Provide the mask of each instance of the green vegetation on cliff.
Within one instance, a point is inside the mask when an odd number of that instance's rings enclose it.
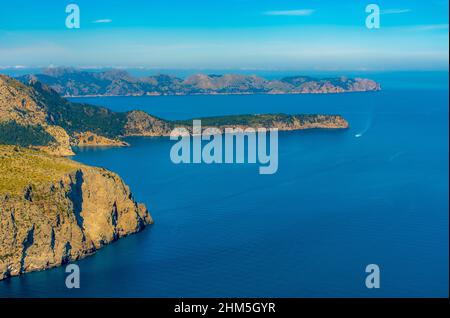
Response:
[[[14,196],[21,196],[26,186],[31,185],[38,186],[56,181],[66,174],[75,171],[83,165],[62,157],[56,157],[48,155],[36,150],[28,149],[14,146],[0,145],[0,170],[1,174],[0,183],[0,194],[8,194]]]
[[[177,77],[162,74],[138,78],[132,76],[124,70],[114,70],[95,72],[84,71],[71,68],[50,68],[43,70],[43,74],[27,75],[20,77],[21,81],[28,82],[32,77],[48,85],[63,96],[84,96],[93,95],[98,96],[103,95],[107,96],[124,95],[134,96],[139,95],[176,95],[199,94],[287,94],[314,93],[336,93],[362,91],[375,91],[380,90],[380,85],[371,79],[339,77],[331,78],[315,78],[307,76],[294,76],[277,79],[267,79],[256,75],[228,74],[221,75],[211,74],[196,74],[183,79]]]
[[[10,121],[11,122],[0,123],[0,144],[7,144],[23,146],[45,146],[52,142],[55,142],[55,140],[42,126],[22,125],[17,124],[16,122]]]

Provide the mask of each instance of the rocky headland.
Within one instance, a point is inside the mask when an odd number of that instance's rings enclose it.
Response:
[[[95,252],[103,246],[125,236],[139,231],[153,222],[145,206],[135,202],[129,189],[118,175],[104,169],[86,166],[66,158],[51,156],[40,151],[13,146],[0,145],[0,169],[1,173],[0,186],[0,280],[11,276],[15,276],[28,272],[47,269],[80,259]]]

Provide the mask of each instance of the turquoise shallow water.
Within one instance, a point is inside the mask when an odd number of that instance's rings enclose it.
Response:
[[[448,296],[448,172],[448,90],[427,85],[425,89],[405,89],[407,82],[397,87],[389,86],[382,92],[329,95],[135,97],[87,98],[75,100],[104,105],[116,110],[140,108],[166,119],[180,119],[201,116],[247,113],[318,113],[341,114],[349,121],[351,128],[345,131],[325,131],[281,132],[279,138],[279,169],[275,175],[259,175],[257,165],[175,165],[170,161],[169,152],[173,142],[165,138],[128,138],[131,147],[79,150],[75,159],[88,164],[105,167],[119,173],[130,186],[137,200],[146,203],[156,223],[139,234],[126,238],[106,247],[93,256],[79,262],[81,273],[81,290],[67,290],[64,285],[65,275],[63,267],[0,282],[0,297],[47,296],[120,296],[133,297],[162,296],[276,296],[299,297],[322,296],[360,296],[364,297],[397,296]],[[371,291],[365,287],[365,266],[371,263],[379,264],[381,271],[381,289]]]

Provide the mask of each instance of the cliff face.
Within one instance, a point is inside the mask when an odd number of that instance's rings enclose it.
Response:
[[[0,146],[0,168],[4,175],[0,184],[0,280],[9,277],[32,271],[43,270],[82,258],[93,253],[104,245],[122,237],[139,231],[153,221],[144,205],[135,202],[128,188],[118,175],[104,169],[85,166],[67,159],[50,156],[38,151],[8,146]]]

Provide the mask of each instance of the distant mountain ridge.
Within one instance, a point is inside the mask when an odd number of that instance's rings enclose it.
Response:
[[[111,96],[176,95],[215,94],[291,94],[314,93],[335,93],[354,92],[377,91],[381,89],[381,85],[371,79],[339,77],[319,79],[307,76],[293,76],[270,80],[254,75],[227,74],[223,75],[208,74],[195,74],[184,79],[174,76],[161,74],[144,77],[133,77],[125,70],[115,70],[96,72],[83,71],[72,68],[46,68],[41,74],[25,75],[17,78],[26,84],[31,80],[37,80],[47,85],[60,95],[65,97],[76,96]]]

